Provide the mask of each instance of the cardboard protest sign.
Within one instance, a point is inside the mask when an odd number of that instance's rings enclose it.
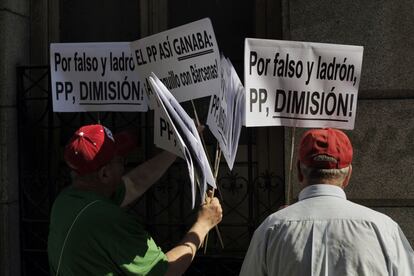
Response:
[[[146,111],[148,108],[144,95],[143,84],[137,75],[134,71],[136,67],[130,52],[129,43],[123,42],[117,43],[63,43],[51,44],[50,49],[50,63],[52,90],[53,106],[53,112],[75,112],[98,111]]]
[[[172,95],[161,81],[153,73],[149,78],[149,82],[152,88],[152,92],[155,96],[157,103],[153,105],[155,113],[160,115],[155,117],[155,120],[166,121],[168,131],[162,130],[155,130],[154,135],[155,144],[174,153],[175,149],[179,148],[179,156],[185,158],[188,167],[192,189],[192,205],[194,208],[195,202],[195,186],[197,182],[199,185],[201,200],[203,203],[208,184],[215,188],[217,187],[205,152],[202,145],[200,137],[193,121]],[[169,135],[170,130],[171,134],[168,139],[169,146],[163,147],[166,143],[165,134]],[[161,128],[162,123],[159,123]],[[162,137],[164,132],[164,138]]]
[[[244,115],[245,104],[244,106],[245,93],[244,88],[234,68],[229,60],[222,56],[221,59],[221,90],[211,98],[207,121],[210,130],[217,140],[230,170],[232,170],[234,164]]]
[[[363,47],[355,46],[301,42],[255,39],[247,38],[245,42],[245,62],[246,114],[246,126],[277,126],[320,127],[332,127],[344,129],[353,129],[356,114],[358,89],[360,81]]]
[[[217,42],[214,33],[211,22],[208,18],[207,18],[175,28],[135,41],[131,43],[131,51],[133,55],[136,66],[135,72],[143,81],[149,76],[151,72],[154,72],[171,92],[179,102],[190,100],[211,95],[219,90],[220,86],[219,74],[220,60]],[[149,88],[147,83],[146,88]]]

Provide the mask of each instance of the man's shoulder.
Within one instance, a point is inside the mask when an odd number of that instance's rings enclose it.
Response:
[[[343,220],[364,221],[368,223],[372,223],[379,226],[383,226],[389,228],[394,228],[399,226],[395,221],[385,214],[348,200],[339,200],[336,204],[331,206],[327,205],[309,204],[309,202],[300,201],[271,214],[264,220],[260,226],[260,230],[271,229],[286,224],[290,224],[296,221],[318,221]]]
[[[55,211],[58,215],[63,215],[64,212],[66,215],[73,214],[75,215],[81,212],[85,212],[87,209],[89,214],[92,210],[101,212],[105,212],[109,209],[110,210],[117,210],[118,206],[114,204],[109,200],[99,195],[92,192],[76,190],[76,189],[72,187],[68,187],[61,192],[54,201],[52,209],[52,215]],[[100,208],[96,208],[97,205]]]
[[[128,215],[118,206],[106,200],[101,200],[97,199],[97,200],[90,201],[85,205],[82,217],[82,221],[98,229],[104,225],[122,223]]]
[[[397,227],[398,225],[392,218],[387,215],[383,213],[362,205],[348,200],[349,206],[351,206],[352,210],[351,211],[354,217],[358,218],[361,220],[372,222],[378,224],[384,224],[390,227]]]

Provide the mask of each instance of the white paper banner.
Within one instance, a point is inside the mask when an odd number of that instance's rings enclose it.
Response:
[[[128,111],[132,112],[145,111],[148,109],[144,94],[143,83],[139,81],[139,76],[134,72],[135,64],[130,52],[130,47],[128,42],[120,42],[118,43],[63,43],[51,44],[50,49],[50,62],[53,108],[53,112],[75,112],[98,111]]]
[[[157,93],[153,93],[149,96],[155,101],[154,116],[154,144],[158,147],[168,151],[184,159],[185,159],[185,155],[186,149],[185,145],[180,136],[177,136],[175,127],[171,119],[166,110],[165,106],[159,97]]]
[[[206,185],[208,184],[216,189],[215,181],[205,152],[202,145],[200,137],[193,121],[160,80],[153,74],[149,77],[149,81],[157,100],[158,104],[154,104],[155,112],[160,114],[160,117],[169,125],[171,132],[170,139],[166,142],[170,144],[164,148],[166,139],[160,135],[169,135],[168,131],[159,132],[155,129],[154,136],[155,144],[174,153],[174,149],[178,148],[180,152],[179,156],[184,157],[187,163],[192,189],[192,205],[194,208],[196,184],[198,182],[201,200],[203,203],[206,192]]]
[[[211,95],[219,91],[220,85],[219,74],[220,60],[217,42],[214,33],[211,22],[208,18],[175,28],[135,41],[131,43],[131,51],[134,57],[137,75],[141,77],[142,81],[149,76],[151,72],[155,73],[179,102],[190,100]]]
[[[353,129],[357,106],[357,97],[360,80],[363,51],[363,46],[354,46],[301,42],[255,39],[247,38],[245,42],[245,55],[244,59],[246,98],[246,126],[270,126],[315,127],[332,127],[344,129]]]
[[[226,161],[230,170],[232,170],[234,163],[237,151],[244,113],[245,106],[244,101],[244,97],[245,93],[244,88],[234,68],[229,60],[222,56],[221,59],[221,88],[220,93],[213,95],[211,99],[210,104],[207,121],[210,130],[218,141]]]

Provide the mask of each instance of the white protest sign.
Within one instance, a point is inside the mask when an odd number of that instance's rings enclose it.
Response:
[[[149,83],[155,92],[147,95],[153,100],[154,116],[154,142],[158,147],[168,151],[186,160],[191,185],[192,205],[193,209],[195,205],[195,196],[196,186],[194,166],[189,152],[185,144],[173,122],[163,102],[160,97],[161,89],[156,81],[150,76],[149,79]]]
[[[216,188],[215,181],[198,133],[193,120],[188,115],[173,96],[159,79],[152,73],[149,79],[150,84],[159,104],[154,104],[154,109],[163,108],[161,115],[167,122],[173,134],[172,139],[168,139],[170,144],[164,149],[169,150],[173,147],[178,147],[182,154],[180,156],[185,158],[187,164],[192,185],[192,205],[194,208],[195,200],[195,184],[198,183],[199,185],[201,201],[204,202],[204,199],[206,191],[206,184],[208,184],[214,188]],[[166,140],[163,138],[155,130],[154,135],[155,144],[162,146],[166,144],[159,140]]]
[[[165,107],[163,103],[160,99],[157,93],[152,93],[149,97],[154,99],[154,134],[155,139],[154,140],[155,145],[158,147],[168,151],[184,159],[185,159],[185,147],[184,143],[181,138],[182,137],[177,136],[175,127],[170,117],[167,112]]]
[[[358,89],[360,81],[363,47],[355,46],[301,42],[255,39],[247,38],[245,42],[245,55],[244,59],[246,98],[246,126],[268,126],[317,127],[332,127],[344,129],[353,129],[356,114]]]
[[[53,106],[53,112],[75,112],[98,111],[147,111],[148,107],[144,95],[143,85],[134,71],[135,64],[131,55],[130,50],[129,43],[125,42],[117,43],[63,43],[51,44],[50,49],[50,63],[52,90]]]
[[[234,68],[229,60],[222,56],[221,59],[221,70],[220,74],[221,80],[221,90],[211,98],[207,121],[210,130],[218,141],[226,161],[230,170],[232,170],[234,163],[237,151],[244,113],[244,88]]]
[[[219,91],[220,85],[219,74],[220,60],[218,47],[211,22],[208,18],[207,18],[175,28],[135,41],[131,43],[131,51],[133,55],[136,66],[136,72],[143,82],[153,71],[171,92],[179,102],[208,96]],[[148,83],[145,88],[149,88]]]

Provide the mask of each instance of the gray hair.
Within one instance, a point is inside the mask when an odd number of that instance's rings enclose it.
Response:
[[[350,166],[344,168],[338,169],[327,169],[315,168],[309,167],[301,163],[300,166],[301,171],[304,177],[310,183],[314,184],[321,183],[328,180],[329,181],[341,182],[345,179],[349,172]],[[324,161],[337,162],[337,160],[332,157],[325,155],[319,155],[314,158],[315,161]]]

